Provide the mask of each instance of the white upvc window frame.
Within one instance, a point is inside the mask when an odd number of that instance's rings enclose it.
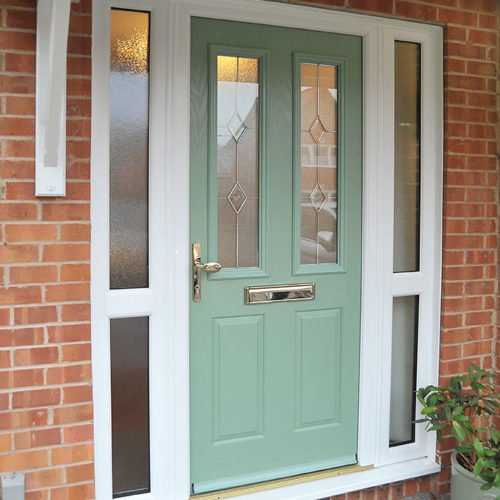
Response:
[[[417,387],[438,382],[440,299],[443,122],[442,29],[438,26],[259,0],[93,0],[93,33],[91,210],[92,230],[91,258],[92,344],[94,394],[96,499],[112,499],[109,319],[119,317],[150,316],[150,375],[151,493],[133,496],[138,499],[184,500],[190,497],[189,446],[189,309],[190,291],[189,190],[189,104],[190,17],[209,17],[363,36],[364,103],[363,249],[360,396],[358,463],[375,466],[371,470],[245,495],[253,500],[316,499],[428,474],[441,470],[435,459],[435,437],[417,427],[415,443],[389,448],[390,358],[392,335],[392,304],[394,296],[420,295]],[[151,11],[150,172],[150,288],[110,292],[109,288],[109,68],[110,8]],[[394,150],[394,40],[421,43],[421,162],[420,271],[393,274]]]

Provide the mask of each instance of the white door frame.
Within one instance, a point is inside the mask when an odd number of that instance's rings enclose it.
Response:
[[[151,493],[136,496],[142,499],[186,500],[190,493],[189,454],[189,316],[190,282],[189,195],[189,118],[190,16],[202,16],[363,36],[364,100],[363,260],[359,440],[358,458],[360,465],[375,465],[372,470],[246,495],[253,499],[315,499],[436,472],[434,437],[418,429],[415,443],[389,449],[390,359],[393,296],[420,294],[418,386],[437,382],[440,305],[442,153],[442,31],[440,27],[358,14],[256,0],[93,0],[93,33],[91,209],[92,231],[91,253],[92,349],[94,391],[96,499],[111,499],[111,463],[109,317],[150,315]],[[109,291],[109,45],[109,11],[111,7],[151,11],[150,213],[150,288],[121,291]],[[394,150],[394,40],[419,42],[422,48],[422,135],[421,228],[421,270],[415,273],[393,274],[392,255],[393,250]]]

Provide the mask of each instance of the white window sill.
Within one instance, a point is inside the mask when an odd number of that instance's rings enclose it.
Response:
[[[381,485],[405,480],[439,472],[441,470],[441,466],[427,458],[423,458],[379,467],[372,469],[291,486],[258,492],[238,497],[243,500],[284,500],[312,500],[364,489]]]

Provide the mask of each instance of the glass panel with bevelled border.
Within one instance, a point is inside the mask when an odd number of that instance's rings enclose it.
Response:
[[[337,82],[337,69],[334,65],[302,63],[300,68],[301,92],[300,98],[301,128],[301,253],[300,262],[304,265],[337,263]]]
[[[259,263],[259,80],[259,59],[253,58],[217,55],[217,205],[217,259],[223,268],[240,268],[257,267]]]

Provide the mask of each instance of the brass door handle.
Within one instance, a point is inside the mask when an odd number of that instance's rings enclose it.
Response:
[[[208,273],[215,273],[220,271],[222,267],[219,263],[215,262],[201,263],[201,247],[200,243],[196,242],[192,246],[193,272],[193,301],[198,302],[201,300],[201,275],[200,271],[204,271]]]
[[[198,261],[194,261],[194,265],[197,269],[207,271],[205,272],[212,273],[219,272],[222,268],[220,264],[216,262],[211,262],[203,264],[200,260],[196,260]]]

